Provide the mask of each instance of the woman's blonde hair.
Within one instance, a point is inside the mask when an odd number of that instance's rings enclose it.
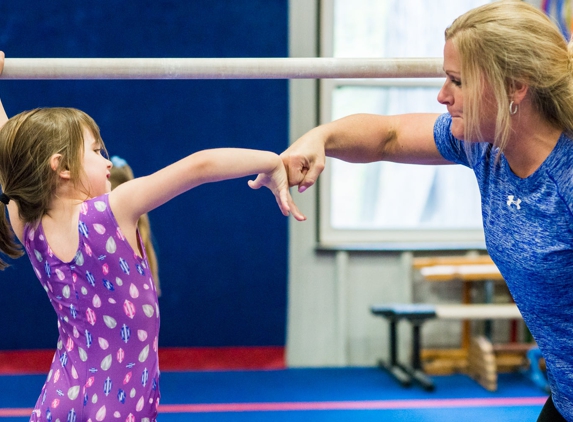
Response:
[[[84,142],[83,135],[84,128],[91,131],[96,141],[105,149],[98,126],[92,118],[82,111],[71,108],[43,108],[23,112],[9,119],[0,131],[0,186],[4,194],[18,205],[19,217],[24,223],[35,223],[48,213],[52,197],[55,193],[58,182],[58,176],[61,171],[68,170],[72,181],[78,189],[86,189],[79,185],[83,173],[82,158]],[[21,256],[22,252],[15,239],[7,219],[6,206],[0,203],[0,251],[13,258]],[[57,170],[51,167],[51,157],[55,154],[61,154]],[[6,263],[0,259],[0,269],[6,268]]]
[[[143,214],[138,221],[138,229],[144,245],[151,271],[158,295],[161,295],[158,271],[158,264],[157,255],[152,240],[152,236],[149,218],[147,214]],[[112,190],[116,188],[117,186],[130,180],[134,179],[133,171],[126,161],[117,157],[112,157],[112,163],[114,164],[110,172],[110,180]]]
[[[489,84],[493,90],[497,107],[497,112],[494,143],[503,151],[509,139],[511,131],[510,94],[516,83],[522,83],[528,86],[528,93],[535,108],[551,124],[569,134],[573,134],[573,85],[571,56],[572,44],[568,44],[555,24],[540,10],[520,0],[501,0],[473,9],[457,18],[445,32],[446,41],[450,40],[457,50],[461,60],[462,87],[464,91],[465,139],[484,141],[480,128],[481,98],[484,87]]]

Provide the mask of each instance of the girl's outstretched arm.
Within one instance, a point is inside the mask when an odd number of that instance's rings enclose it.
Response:
[[[8,117],[0,100],[0,128],[7,122],[8,118]],[[4,52],[0,51],[0,74],[2,73],[4,65],[4,60],[5,56]]]
[[[283,214],[288,216],[291,211],[297,220],[306,219],[295,206],[288,190],[288,183],[285,168],[279,156],[272,152],[256,150],[231,148],[220,148],[200,151],[189,156],[148,176],[134,179],[119,186],[109,194],[109,201],[120,227],[134,227],[140,216],[163,204],[178,195],[197,186],[207,183],[239,178],[251,175],[258,175],[255,181],[250,181],[249,185],[256,189],[265,186],[272,191]]]

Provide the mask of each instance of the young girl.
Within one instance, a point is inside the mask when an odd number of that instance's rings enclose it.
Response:
[[[24,246],[35,271],[58,316],[59,339],[50,371],[32,414],[31,421],[155,421],[160,397],[158,359],[159,312],[156,293],[145,251],[136,227],[140,216],[188,190],[204,183],[259,174],[248,186],[255,189],[265,186],[272,191],[283,214],[304,219],[291,202],[285,170],[279,156],[270,152],[241,149],[216,149],[197,152],[151,175],[126,182],[111,191],[109,178],[112,163],[107,159],[98,126],[88,115],[76,109],[52,108],[24,112],[10,119],[0,131],[0,187],[0,251],[13,258],[21,255],[10,228]],[[9,223],[3,210],[6,205],[9,215]]]

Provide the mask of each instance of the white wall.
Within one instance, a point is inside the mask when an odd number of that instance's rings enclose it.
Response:
[[[387,331],[385,322],[370,315],[369,308],[373,303],[386,302],[410,302],[412,297],[411,279],[409,275],[409,253],[402,257],[399,253],[350,252],[316,251],[317,209],[317,189],[313,187],[303,194],[293,193],[295,201],[309,219],[301,224],[291,219],[289,239],[289,282],[287,344],[287,365],[292,366],[322,366],[373,365],[380,356],[386,356],[386,345]],[[318,0],[289,0],[290,40],[289,45],[291,57],[318,57]],[[307,131],[317,125],[317,80],[291,80],[290,85],[290,137],[291,143]]]

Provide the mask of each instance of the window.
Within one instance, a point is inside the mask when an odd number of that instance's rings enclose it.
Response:
[[[374,243],[390,249],[458,248],[484,248],[479,191],[472,171],[462,166],[420,166],[389,163],[351,164],[330,158],[320,184],[320,212],[319,241],[324,246],[359,243]],[[322,0],[322,18],[321,27],[323,56],[348,57],[443,57],[444,29],[458,16],[473,7],[483,4],[488,0],[443,0],[439,2],[423,0]],[[446,112],[445,106],[438,103],[436,97],[444,79],[329,80],[321,80],[320,114],[322,123],[355,113],[396,114],[415,112]]]

